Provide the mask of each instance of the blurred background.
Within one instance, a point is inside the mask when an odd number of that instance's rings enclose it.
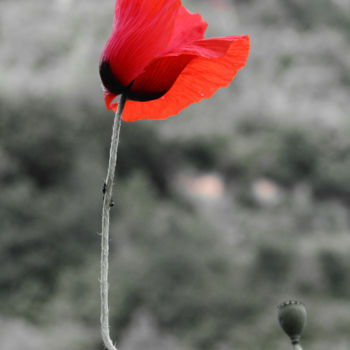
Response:
[[[349,349],[350,309],[350,122],[350,0],[183,0],[191,12],[200,12],[209,23],[207,36],[250,34],[251,51],[247,66],[239,72],[233,84],[217,93],[213,98],[191,106],[177,116],[164,121],[144,121],[122,124],[115,198],[117,204],[112,212],[110,286],[111,333],[121,350],[224,350],[289,349],[288,340],[277,324],[277,305],[286,299],[298,298],[308,306],[309,322],[304,338],[305,350]],[[99,275],[101,191],[106,171],[113,114],[105,109],[98,73],[98,59],[112,26],[114,0],[15,0],[0,0],[0,346],[1,350],[83,350],[103,349],[99,335]]]

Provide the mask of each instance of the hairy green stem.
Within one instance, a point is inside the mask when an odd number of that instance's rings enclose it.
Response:
[[[117,157],[117,153],[121,123],[122,119],[122,114],[126,101],[126,97],[122,95],[119,104],[114,120],[111,142],[108,168],[107,175],[103,188],[103,198],[102,221],[101,244],[101,270],[100,285],[101,307],[101,314],[100,318],[102,339],[105,346],[108,350],[117,350],[110,337],[109,324],[108,278],[108,266],[109,244],[110,209],[113,205],[112,198],[114,179]]]

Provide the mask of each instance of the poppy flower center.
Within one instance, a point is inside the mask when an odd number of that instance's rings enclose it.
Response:
[[[115,77],[110,67],[110,65],[108,61],[105,60],[101,62],[99,69],[101,80],[105,88],[110,92],[117,95],[121,94],[125,92],[127,88]]]
[[[108,61],[102,61],[100,65],[99,71],[102,82],[105,88],[110,92],[117,95],[124,94],[129,100],[140,101],[148,101],[157,99],[163,96],[168,90],[156,91],[132,91],[131,88],[134,84],[135,80],[131,82],[128,86],[123,85],[112,72],[110,65]]]
[[[123,94],[130,100],[144,102],[158,99],[167,93],[171,88],[180,74],[188,64],[195,56],[187,54],[175,56],[166,56],[155,59],[147,65],[144,71],[131,82],[128,86],[119,79],[110,65],[108,58],[105,58],[100,65],[100,74],[103,85],[109,92],[116,95]]]

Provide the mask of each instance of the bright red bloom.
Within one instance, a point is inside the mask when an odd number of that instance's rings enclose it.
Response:
[[[207,25],[200,14],[192,14],[181,4],[181,0],[116,0],[115,13],[112,33],[105,47],[100,60],[100,75],[105,91],[105,101],[108,109],[116,110],[118,104],[113,101],[118,94],[124,94],[128,97],[122,117],[124,121],[134,121],[147,118],[152,119],[164,119],[176,114],[190,104],[212,96],[220,87],[225,87],[232,81],[238,70],[245,65],[249,52],[249,36],[229,36],[220,38],[204,39],[204,35]]]

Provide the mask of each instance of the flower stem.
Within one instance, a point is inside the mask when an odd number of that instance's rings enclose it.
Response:
[[[110,209],[113,205],[112,198],[113,184],[117,158],[117,153],[121,123],[122,119],[122,114],[126,101],[126,97],[122,94],[114,120],[111,142],[108,168],[107,175],[103,188],[103,198],[102,221],[101,244],[101,270],[100,285],[101,307],[101,314],[100,318],[102,339],[105,346],[108,350],[117,350],[110,337],[109,326],[109,313],[108,290],[108,266],[109,244]]]
[[[298,343],[294,344],[293,345],[293,350],[303,350],[300,344]]]

